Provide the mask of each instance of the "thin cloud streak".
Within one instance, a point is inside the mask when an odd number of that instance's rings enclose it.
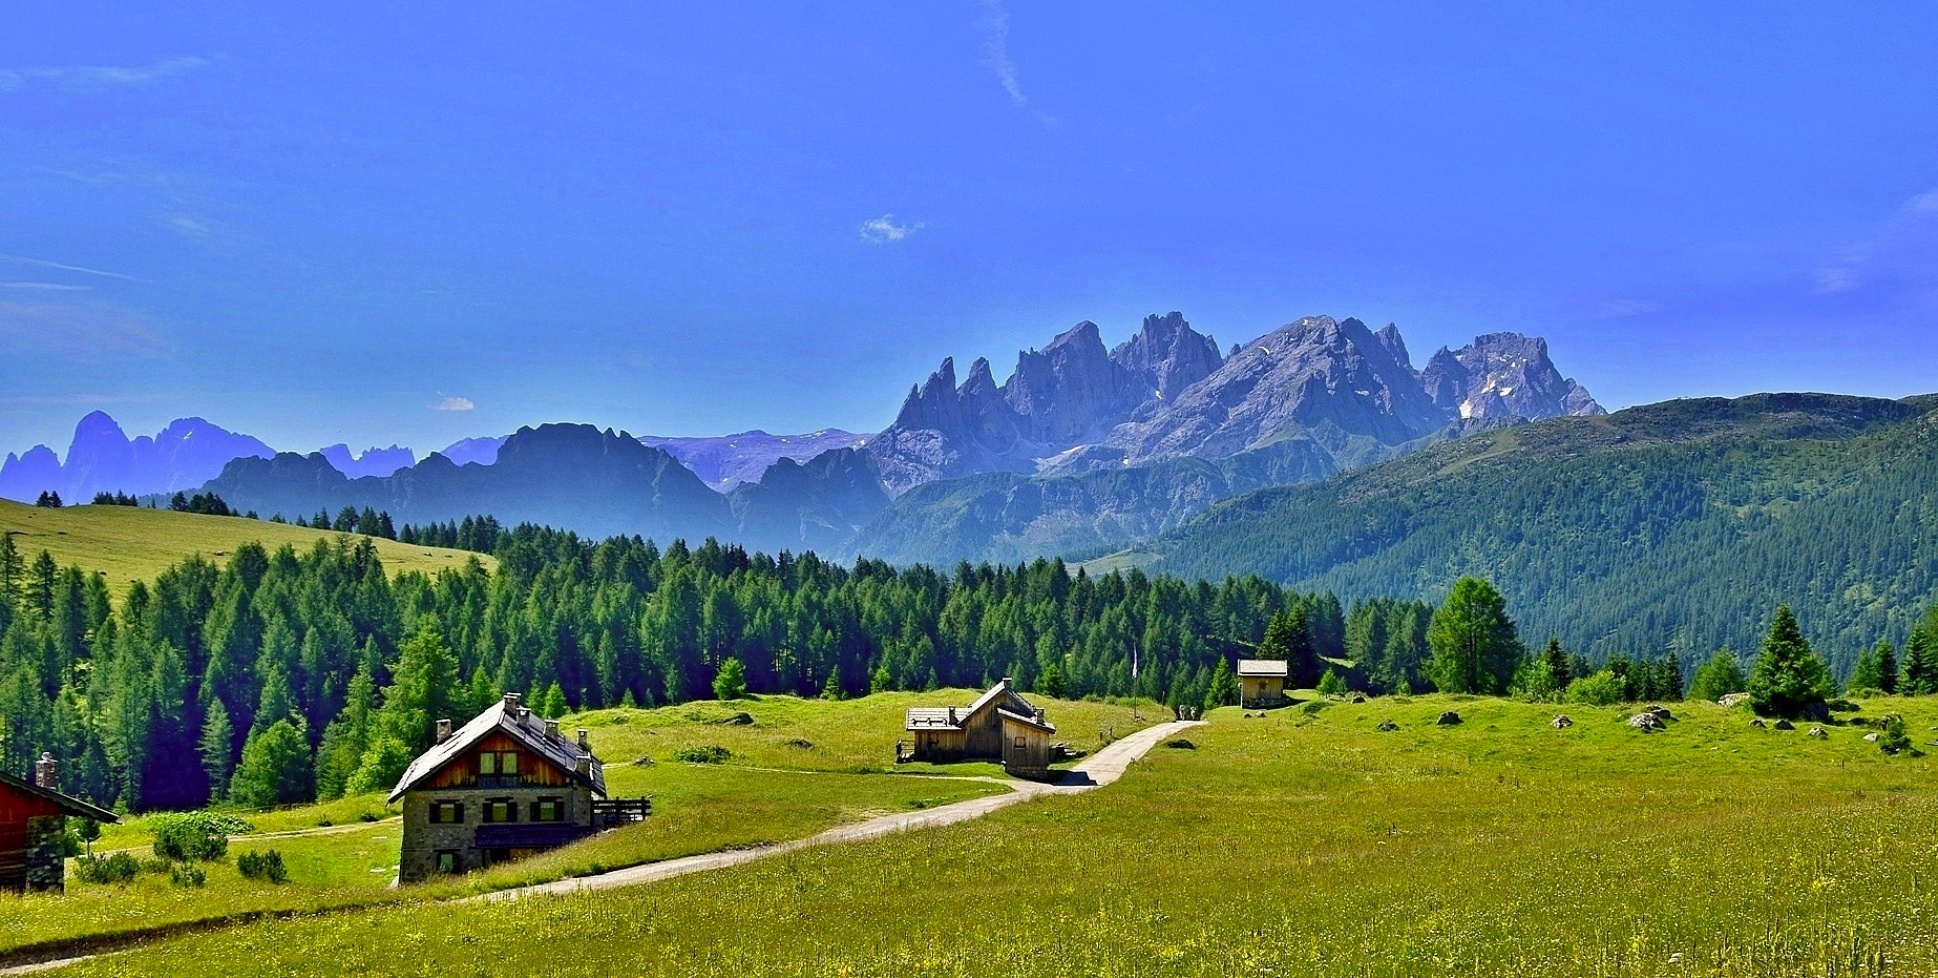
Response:
[[[1842,249],[1834,261],[1815,271],[1816,291],[1820,294],[1837,294],[1867,289],[1896,287],[1928,296],[1938,283],[1931,270],[1938,257],[1938,188],[1911,197],[1867,239]]]
[[[165,330],[149,317],[119,304],[94,302],[37,302],[0,300],[0,351],[85,360],[116,356],[151,357],[169,354],[174,347]]]
[[[0,253],[0,263],[12,263],[41,268],[85,274],[132,282],[142,282],[138,278],[120,273],[22,256]]]
[[[211,63],[209,59],[191,56],[171,58],[140,67],[107,66],[32,67],[0,71],[0,91],[18,90],[35,81],[44,81],[68,90],[125,86],[139,86],[204,68]]]
[[[986,5],[989,15],[985,22],[986,31],[984,64],[992,70],[1005,91],[1016,105],[1025,106],[1029,101],[1021,90],[1016,67],[1009,55],[1008,48],[1009,22],[1007,12],[1000,0],[990,0]]]

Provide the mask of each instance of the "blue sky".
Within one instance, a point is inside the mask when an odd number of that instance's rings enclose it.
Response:
[[[1938,9],[1930,4],[1213,5],[969,3],[454,6],[439,12],[376,7],[325,17],[255,5],[178,10],[64,5],[10,13],[0,54],[0,449],[65,443],[78,416],[98,406],[137,433],[195,414],[288,448],[401,443],[423,450],[544,420],[580,420],[660,435],[880,427],[943,355],[989,356],[1003,375],[1015,353],[1087,317],[1115,343],[1147,313],[1176,309],[1227,345],[1308,313],[1399,323],[1417,357],[1498,328],[1547,335],[1558,363],[1612,407],[1686,395],[1806,388],[1893,396],[1938,389]]]

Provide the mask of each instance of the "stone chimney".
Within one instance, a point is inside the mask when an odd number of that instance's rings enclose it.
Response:
[[[1003,677],[1000,681],[1000,686],[1006,690],[1012,689],[1012,677]]]
[[[434,744],[441,744],[450,739],[453,731],[452,721],[448,719],[438,719],[435,724]]]
[[[1037,723],[1047,725],[1046,715],[1043,708],[1037,707],[1034,711],[1034,718]]]
[[[545,722],[545,729],[547,737],[551,739],[558,740],[562,739],[561,729],[559,721],[555,719],[547,719]]]
[[[589,776],[591,772],[592,756],[590,753],[582,753],[577,757],[576,764],[576,770],[580,775]]]
[[[577,728],[577,742],[580,749],[589,752],[589,731],[585,728]]]
[[[506,692],[503,697],[504,706],[508,712],[518,709],[522,699],[521,694],[514,692]]]
[[[35,767],[35,784],[39,787],[56,791],[60,790],[59,763],[50,752],[43,752]]]
[[[957,709],[953,706],[948,708],[948,723],[952,726],[957,725]]]

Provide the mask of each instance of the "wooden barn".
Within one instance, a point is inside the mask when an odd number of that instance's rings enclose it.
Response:
[[[1248,709],[1263,709],[1285,706],[1291,702],[1284,690],[1290,669],[1286,660],[1247,660],[1238,661],[1236,673],[1239,684],[1239,706]]]
[[[0,891],[63,891],[64,883],[66,820],[70,815],[109,824],[118,821],[115,814],[59,791],[59,763],[48,753],[37,762],[32,783],[0,771]]]
[[[516,859],[575,841],[602,829],[639,821],[651,812],[647,799],[607,800],[602,764],[590,751],[583,728],[575,741],[564,736],[557,721],[540,718],[521,705],[521,695],[512,692],[454,733],[449,720],[438,720],[434,747],[413,761],[388,798],[391,803],[402,800],[404,828],[399,866],[399,882],[417,882],[441,873],[461,873]]]
[[[967,707],[911,708],[906,712],[905,731],[913,738],[913,748],[903,759],[941,763],[965,760],[999,760],[1011,776],[1046,780],[1050,775],[1051,740],[1056,728],[1048,723],[1043,712],[1015,693],[1007,677]]]

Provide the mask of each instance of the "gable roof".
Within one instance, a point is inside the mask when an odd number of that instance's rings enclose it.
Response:
[[[1289,669],[1287,660],[1262,660],[1242,659],[1238,661],[1236,674],[1241,677],[1271,677],[1284,678],[1289,676]]]
[[[994,704],[999,704],[999,710],[1032,717],[1037,709],[1013,690],[1010,679],[1005,678],[980,696],[967,708],[923,707],[909,708],[905,714],[905,731],[959,729],[966,725],[969,719]]]
[[[474,718],[444,741],[413,760],[387,799],[391,803],[464,754],[468,749],[494,733],[504,733],[541,760],[564,772],[573,780],[585,785],[603,798],[606,794],[602,763],[588,752],[582,753],[576,742],[561,736],[553,736],[547,730],[545,720],[527,709],[512,705],[516,701],[508,695]],[[578,762],[582,756],[590,758],[589,773],[579,773]]]
[[[1015,723],[1048,733],[1055,733],[1056,728],[1046,721],[1040,721],[1033,715],[1023,715],[1006,709],[1002,709],[998,711],[1002,720],[1007,723]]]
[[[104,823],[117,823],[118,815],[58,790],[46,788],[4,772],[0,772],[0,786],[31,797],[36,797],[60,807],[65,814],[85,818]]]

